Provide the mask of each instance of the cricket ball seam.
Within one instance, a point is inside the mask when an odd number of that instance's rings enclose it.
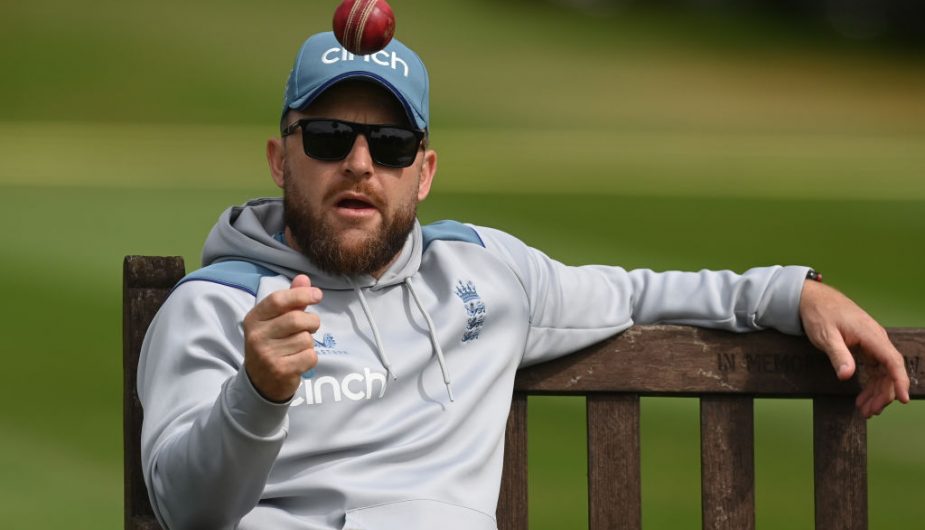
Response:
[[[355,41],[357,35],[361,35],[361,31],[356,27],[355,20],[362,4],[363,4],[363,0],[358,0],[353,3],[345,25],[344,36],[344,40],[347,42]],[[357,47],[353,48],[357,50]]]
[[[376,0],[368,0],[361,16],[355,41],[356,47],[357,50],[364,51],[362,45],[362,41],[365,31],[365,26],[372,13],[376,9],[377,5]]]

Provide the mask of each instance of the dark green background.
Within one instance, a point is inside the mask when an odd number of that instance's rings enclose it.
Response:
[[[916,51],[840,40],[809,22],[791,19],[633,8],[608,12],[580,12],[539,2],[393,0],[399,38],[420,52],[432,73],[432,138],[441,159],[433,195],[420,207],[423,221],[453,218],[506,229],[568,264],[605,263],[660,269],[732,268],[778,263],[811,264],[888,326],[925,326],[921,269],[925,231],[925,62]],[[0,384],[0,526],[6,528],[117,528],[121,526],[120,265],[124,254],[181,254],[195,267],[201,242],[221,210],[254,196],[275,194],[263,160],[264,142],[274,131],[285,80],[297,47],[307,34],[327,29],[336,2],[15,1],[0,16],[0,224],[0,277],[3,366]],[[646,528],[700,528],[698,406],[693,400],[643,400],[643,517]],[[576,398],[531,399],[531,528],[580,528],[585,525],[583,403]],[[806,401],[756,402],[758,528],[810,528],[812,519],[810,406]],[[897,405],[869,424],[871,528],[894,528],[924,519],[925,407]]]

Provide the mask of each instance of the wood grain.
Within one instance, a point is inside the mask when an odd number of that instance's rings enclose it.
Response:
[[[123,423],[125,528],[136,530],[159,530],[160,526],[153,513],[142,474],[140,441],[143,413],[137,393],[137,368],[142,342],[152,319],[174,285],[184,276],[185,268],[181,257],[159,257],[127,256],[123,263]]]
[[[816,530],[866,530],[868,526],[867,455],[866,422],[857,410],[853,398],[821,397],[813,400],[814,471],[815,517]]]
[[[588,505],[590,530],[640,530],[642,525],[641,503],[640,428],[640,404],[638,395],[597,394],[587,397],[588,469]]]
[[[745,396],[714,395],[701,397],[701,455],[702,529],[707,530],[753,530],[755,525],[754,470],[754,434],[753,399]]]
[[[765,397],[810,397],[820,395],[855,395],[859,392],[858,376],[846,382],[838,381],[826,356],[811,345],[805,337],[788,336],[775,331],[741,334],[682,326],[638,326],[572,355],[522,370],[517,375],[514,389],[537,394],[582,394],[596,392],[627,392],[645,395],[694,396],[702,394],[739,393]],[[910,393],[915,398],[925,398],[925,330],[917,329],[888,329],[891,338],[904,355],[912,382]]]
[[[528,526],[527,467],[527,398],[526,394],[515,392],[512,397],[512,401],[505,434],[505,441],[504,460],[499,499],[496,511],[497,522],[499,530],[526,530]]]

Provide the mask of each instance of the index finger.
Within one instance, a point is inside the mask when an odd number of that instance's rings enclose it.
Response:
[[[908,403],[910,399],[909,393],[910,381],[905,365],[905,361],[902,355],[895,347],[890,340],[887,334],[884,332],[881,338],[876,338],[867,342],[863,345],[864,349],[875,359],[883,365],[887,373],[892,381],[896,396],[899,401],[903,403]]]

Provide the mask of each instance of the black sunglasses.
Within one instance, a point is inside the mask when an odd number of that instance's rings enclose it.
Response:
[[[342,161],[350,152],[358,134],[363,134],[368,143],[372,160],[377,164],[388,167],[401,168],[410,166],[416,158],[418,150],[425,135],[424,131],[393,125],[381,125],[363,124],[331,119],[309,119],[298,120],[281,131],[284,137],[292,134],[301,127],[303,148],[306,155],[312,158],[324,161]]]

